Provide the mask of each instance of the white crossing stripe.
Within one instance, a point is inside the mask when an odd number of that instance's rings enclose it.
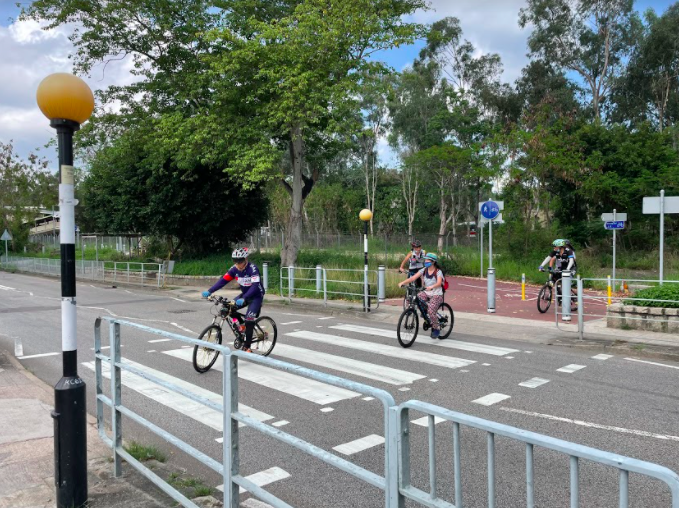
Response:
[[[586,367],[587,366],[575,364],[571,364],[558,369],[556,370],[559,372],[572,373],[582,369]]]
[[[383,444],[385,440],[383,436],[372,434],[356,440],[340,445],[332,448],[334,450],[345,455],[352,455],[361,451]]]
[[[613,357],[613,355],[601,354],[600,354],[593,356],[592,359],[602,360],[606,360]]]
[[[292,322],[281,323],[281,325],[289,325],[302,323],[302,321],[290,321]]]
[[[32,355],[22,356],[15,357],[18,359],[22,360],[36,358],[52,356],[58,355],[61,353],[56,352],[53,352],[49,353],[36,354]]]
[[[537,377],[535,377],[521,383],[519,383],[519,386],[531,388],[535,388],[545,384],[549,382],[549,380]]]
[[[281,420],[271,424],[272,426],[277,427],[281,427],[286,425],[290,423],[289,421],[285,420]]]
[[[156,343],[165,342],[173,340],[173,339],[166,338],[164,339],[149,340],[148,343]]]
[[[642,363],[648,364],[665,367],[676,369],[679,369],[679,367],[655,362],[641,360],[633,358],[625,358],[625,360]]]
[[[410,349],[406,350],[403,348],[339,336],[309,331],[296,331],[284,334],[287,336],[309,340],[330,345],[344,347],[405,360],[416,361],[436,366],[454,369],[468,366],[477,362],[469,360]]]
[[[412,423],[419,426],[427,427],[429,424],[429,416],[425,416],[418,419],[410,421]],[[440,423],[445,421],[445,419],[438,417],[434,417],[434,424],[436,425]]]
[[[274,355],[283,357],[298,361],[312,364],[318,366],[343,372],[394,385],[412,384],[414,381],[425,378],[426,376],[377,364],[362,361],[303,348],[280,344],[275,348]]]
[[[330,407],[325,407],[320,410],[320,411],[326,413],[334,411],[334,408]]]
[[[122,384],[147,397],[218,431],[222,432],[222,413],[181,395],[128,371],[122,370]],[[123,358],[123,362],[143,370],[147,373],[199,396],[221,405],[223,401],[222,396],[218,394],[187,382],[183,380],[141,364]],[[239,404],[239,412],[259,421],[265,421],[275,418],[272,416],[243,404]],[[110,365],[102,361],[102,375],[110,380]],[[83,362],[82,365],[94,371],[95,367],[95,362]]]
[[[492,393],[471,402],[486,406],[489,406],[510,398],[510,396],[505,394],[497,393]]]
[[[290,474],[286,471],[278,467],[272,467],[272,468],[247,476],[246,479],[252,482],[257,486],[262,487],[274,482],[280,480],[290,477]],[[223,492],[224,484],[217,486],[217,489]],[[247,491],[242,486],[239,490],[241,494]]]
[[[488,354],[498,356],[502,356],[513,353],[519,352],[519,350],[507,348],[453,340],[442,340],[434,342],[434,341],[426,343],[433,346],[456,349],[479,353]],[[356,325],[343,324],[329,327],[330,328],[359,333],[397,339],[397,334],[396,330],[387,330],[375,328]]]
[[[526,411],[518,409],[506,407],[501,407],[500,410],[541,418],[578,425],[591,428],[613,431],[626,434],[631,434],[646,437],[650,437],[662,440],[679,441],[679,436],[658,434],[653,433],[646,431],[637,430],[618,427],[599,424],[578,420],[539,413]]]
[[[238,371],[240,378],[317,404],[323,405],[360,396],[359,393],[296,375],[240,360]],[[192,363],[192,351],[187,349],[176,349],[162,352],[166,354]],[[219,360],[212,368],[223,371],[223,363]]]

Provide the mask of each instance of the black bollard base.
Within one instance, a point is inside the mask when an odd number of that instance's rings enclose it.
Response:
[[[76,373],[74,376],[62,377],[55,387],[55,410],[51,413],[54,420],[55,472],[55,483],[57,496],[57,508],[79,508],[86,505],[88,498],[87,469],[87,436],[86,403],[86,387],[84,382]]]

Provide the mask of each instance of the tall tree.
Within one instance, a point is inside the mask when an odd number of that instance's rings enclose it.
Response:
[[[633,0],[528,0],[528,6],[520,10],[519,23],[521,27],[532,26],[532,31],[528,39],[528,43],[532,56],[554,64],[560,67],[578,73],[584,82],[590,98],[591,110],[596,121],[601,120],[602,106],[607,97],[616,78],[620,74],[625,58],[630,52],[640,25],[638,17],[633,10]]]

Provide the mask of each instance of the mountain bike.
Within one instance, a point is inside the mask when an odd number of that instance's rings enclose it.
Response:
[[[419,310],[423,320],[423,330],[427,331],[432,327],[428,315],[427,304],[418,298],[418,294],[425,289],[419,288],[413,283],[409,283],[407,287],[406,297],[407,307],[400,316],[397,328],[397,338],[401,346],[405,348],[411,347],[417,336],[419,329],[419,319],[417,310]],[[450,334],[454,326],[454,315],[452,307],[447,303],[443,302],[437,311],[438,315],[440,332],[439,339],[446,339]]]
[[[550,308],[553,298],[553,293],[556,292],[557,298],[557,305],[561,306],[562,302],[562,285],[561,270],[554,270],[550,268],[548,281],[543,286],[538,294],[537,303],[537,308],[540,313],[546,313]],[[577,290],[571,286],[571,310],[577,310]]]
[[[226,323],[233,333],[235,338],[233,344],[234,349],[242,349],[245,342],[245,317],[237,311],[238,307],[234,302],[222,297],[208,297],[209,301],[214,302],[211,312],[214,321],[202,331],[197,339],[216,344],[222,344],[222,329]],[[265,316],[256,318],[251,347],[252,353],[267,356],[271,353],[275,345],[277,337],[277,329],[276,324],[272,318]],[[219,351],[208,347],[195,345],[193,353],[193,365],[195,370],[200,373],[205,373],[213,366],[219,355]]]

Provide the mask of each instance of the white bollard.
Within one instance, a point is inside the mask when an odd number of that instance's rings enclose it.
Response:
[[[265,291],[268,290],[268,263],[264,262],[262,266],[262,276],[263,286]]]
[[[568,270],[564,270],[562,273],[562,286],[561,284],[562,292],[561,296],[562,306],[562,320],[566,322],[570,322],[572,318],[571,315],[571,293],[572,273]]]
[[[495,268],[487,268],[487,313],[495,313],[496,302],[495,287]]]
[[[316,269],[316,293],[320,293],[322,289],[322,266],[317,264]]]
[[[383,265],[378,265],[378,302],[384,302],[386,298],[386,267]]]

